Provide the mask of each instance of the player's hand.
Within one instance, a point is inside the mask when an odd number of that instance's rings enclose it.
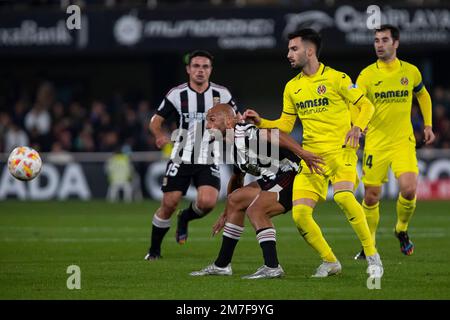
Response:
[[[430,126],[426,126],[424,129],[424,141],[426,145],[428,145],[432,144],[435,140],[435,136],[432,130],[432,127]]]
[[[325,164],[325,163],[321,157],[315,154],[305,150],[302,150],[302,151],[299,155],[304,161],[308,167],[310,171],[310,172],[315,173],[322,175],[324,174],[324,172],[321,166]]]
[[[255,125],[259,125],[261,121],[261,118],[259,114],[255,111],[251,109],[247,109],[244,113],[243,115],[243,119],[246,121],[250,121],[254,123]]]
[[[226,217],[225,213],[223,213],[219,216],[218,220],[215,223],[212,228],[212,235],[213,237],[217,234],[222,230],[224,226],[226,221]]]
[[[239,124],[240,123],[244,121],[243,115],[239,112],[237,112],[236,115],[236,120]]]
[[[167,144],[171,141],[170,140],[166,135],[162,134],[163,135],[157,136],[155,141],[156,145],[159,149],[161,149]]]
[[[362,135],[365,136],[366,136],[368,130],[367,126],[362,132]]]
[[[355,148],[358,146],[360,137],[361,137],[362,133],[360,128],[356,126],[353,126],[349,132],[347,134],[345,140],[345,145],[347,145],[347,144],[353,148]]]

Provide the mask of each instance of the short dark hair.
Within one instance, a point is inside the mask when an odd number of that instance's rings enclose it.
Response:
[[[376,28],[375,33],[384,31],[389,30],[394,41],[399,40],[400,36],[400,32],[398,28],[392,25],[388,24],[383,24],[385,25],[381,25],[377,30]]]
[[[214,58],[212,54],[205,50],[195,50],[190,53],[185,57],[185,61],[186,65],[190,65],[191,61],[194,57],[205,57],[209,59],[212,65]]]
[[[300,29],[288,34],[288,40],[291,40],[298,37],[301,37],[302,41],[306,41],[310,42],[314,44],[316,48],[316,56],[319,57],[321,46],[322,41],[321,36],[316,30],[309,28],[303,28],[305,29]]]

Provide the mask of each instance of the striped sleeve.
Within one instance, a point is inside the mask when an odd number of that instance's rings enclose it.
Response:
[[[156,114],[166,119],[173,115],[173,114],[177,113],[177,111],[175,107],[171,101],[166,97],[161,103],[157,110]]]
[[[232,106],[235,112],[236,112],[240,111],[233,98],[229,90],[225,88],[224,93],[224,98],[223,102],[228,104]]]

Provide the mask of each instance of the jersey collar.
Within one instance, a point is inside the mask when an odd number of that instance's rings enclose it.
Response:
[[[391,62],[387,63],[379,59],[377,60],[376,65],[378,69],[389,72],[395,71],[401,68],[401,61],[397,58],[396,58]]]
[[[188,83],[187,81],[189,89],[197,93],[197,94],[201,94],[199,95],[206,93],[204,92],[208,91],[211,85],[211,83],[209,80],[207,88],[202,92],[199,92],[191,87],[189,80]]]
[[[322,63],[320,63],[319,66],[318,70],[315,74],[311,75],[307,75],[303,73],[303,70],[300,74],[300,77],[306,77],[313,78],[319,75],[322,75],[325,69],[325,65]]]

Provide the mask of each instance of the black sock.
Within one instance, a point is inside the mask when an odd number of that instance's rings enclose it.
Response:
[[[265,265],[271,268],[275,268],[279,266],[279,262],[277,258],[276,243],[275,241],[266,241],[260,243],[261,248],[262,248]]]
[[[262,249],[264,260],[264,264],[270,268],[274,268],[278,267],[279,263],[277,256],[276,245],[276,232],[274,228],[264,228],[256,231],[256,236],[259,242]]]
[[[233,239],[229,237],[223,235],[222,240],[222,245],[218,256],[215,262],[215,265],[222,268],[227,266],[231,262],[234,251],[235,248],[239,240],[237,239]]]
[[[184,209],[182,213],[181,212],[182,217],[185,221],[189,221],[201,218],[204,215],[199,215],[193,208],[193,203],[191,202],[188,208]]]
[[[161,254],[161,244],[163,239],[167,232],[168,232],[169,228],[162,228],[158,227],[153,224],[152,226],[151,245],[150,249],[149,250],[149,254],[152,255],[156,256]]]

